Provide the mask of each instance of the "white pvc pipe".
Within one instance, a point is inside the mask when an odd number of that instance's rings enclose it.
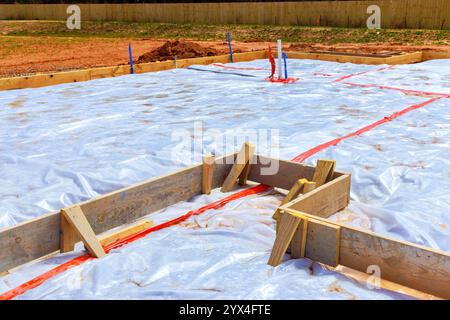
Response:
[[[282,59],[282,43],[281,39],[278,39],[277,41],[278,51],[277,55],[278,61],[278,78],[281,79],[282,79],[283,75],[282,68],[283,70]]]

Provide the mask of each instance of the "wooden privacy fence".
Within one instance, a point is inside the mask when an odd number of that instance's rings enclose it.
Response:
[[[446,29],[450,29],[450,0],[372,0],[370,1],[327,1],[249,2],[215,3],[127,4],[80,4],[82,21],[127,21],[183,23],[232,24],[302,25],[348,27],[365,27],[368,16],[367,9],[369,5],[378,5],[381,9],[381,28]],[[68,4],[2,4],[0,8],[0,19],[29,20],[65,20],[69,16],[66,12]]]

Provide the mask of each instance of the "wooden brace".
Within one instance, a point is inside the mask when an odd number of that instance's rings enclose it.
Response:
[[[84,214],[80,206],[74,206],[67,208],[61,210],[61,252],[73,251],[76,244],[80,238],[89,252],[93,257],[100,258],[106,255],[101,244]]]

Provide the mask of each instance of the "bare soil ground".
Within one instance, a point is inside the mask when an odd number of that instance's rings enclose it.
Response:
[[[236,25],[220,25],[216,26],[206,25],[114,22],[83,22],[81,30],[72,31],[67,29],[63,21],[0,21],[0,77],[4,77],[28,74],[124,64],[128,63],[128,43],[132,43],[134,60],[164,45],[168,39],[174,40],[182,39],[198,45],[194,50],[189,51],[193,45],[188,45],[187,55],[201,56],[210,53],[224,54],[228,52],[225,32],[230,31],[233,39],[233,48],[235,52],[241,52],[265,49],[270,42],[274,47],[278,38],[282,38],[287,49],[305,51],[335,51],[359,53],[406,52],[426,49],[429,50],[450,52],[450,31],[428,30],[375,30],[312,27]],[[164,58],[164,50],[152,57],[147,56],[149,62]],[[168,50],[166,57],[176,51]]]

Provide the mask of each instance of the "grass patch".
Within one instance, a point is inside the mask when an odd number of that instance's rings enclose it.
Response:
[[[450,30],[414,30],[406,29],[396,30],[392,29],[374,30],[359,28],[311,27],[289,26],[247,25],[213,25],[191,24],[155,23],[135,22],[91,22],[87,21],[83,22],[81,30],[68,30],[64,21],[0,21],[0,34],[11,36],[38,36],[61,37],[90,38],[94,37],[109,38],[135,38],[139,39],[146,38],[171,39],[182,38],[196,40],[226,40],[226,32],[230,31],[234,40],[247,42],[254,41],[274,41],[280,37],[286,42],[318,43],[329,45],[343,43],[392,43],[400,45],[450,45]]]

